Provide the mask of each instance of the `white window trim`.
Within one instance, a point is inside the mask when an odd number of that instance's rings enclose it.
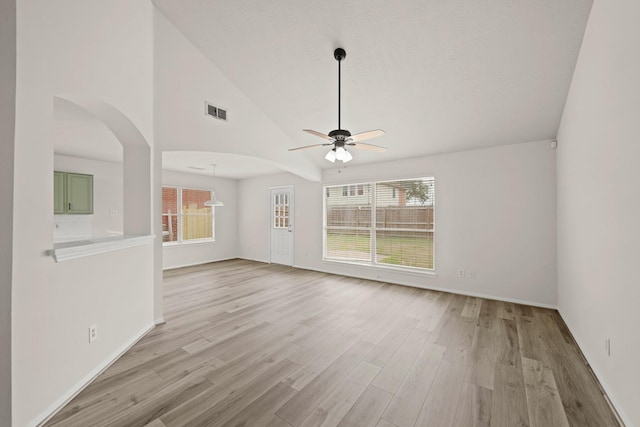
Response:
[[[433,234],[433,269],[407,266],[399,266],[379,263],[375,260],[376,242],[375,224],[377,223],[376,194],[376,184],[391,181],[399,181],[426,178],[432,179],[435,184],[436,178],[434,174],[427,174],[416,177],[389,179],[352,184],[328,184],[323,186],[323,256],[322,261],[326,263],[333,263],[344,264],[380,270],[395,271],[401,273],[407,273],[418,276],[422,276],[437,277],[436,264],[436,216],[434,211],[433,228],[431,231]],[[371,227],[344,227],[350,229],[369,230],[370,236],[370,248],[371,258],[366,261],[362,261],[349,259],[331,258],[327,258],[327,243],[326,239],[327,235],[327,189],[331,187],[358,185],[370,184],[371,200]],[[337,230],[340,227],[330,227]]]
[[[177,204],[178,208],[176,213],[170,216],[177,216],[177,224],[178,230],[176,230],[177,240],[175,241],[162,242],[163,247],[173,247],[187,245],[194,245],[215,242],[215,206],[210,207],[212,214],[211,218],[212,224],[211,223],[212,231],[212,237],[207,238],[183,240],[181,231],[183,214],[181,209],[182,203],[182,189],[193,190],[208,191],[212,198],[214,190],[206,188],[188,187],[169,185],[162,185],[162,188],[173,188],[177,189]],[[163,212],[162,217],[170,215]]]

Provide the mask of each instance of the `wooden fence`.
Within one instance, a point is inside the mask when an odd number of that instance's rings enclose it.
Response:
[[[183,210],[182,221],[182,239],[186,240],[208,238],[212,237],[212,212],[210,207],[203,208],[188,208]]]
[[[433,230],[434,226],[434,210],[432,206],[406,206],[404,207],[385,207],[376,209],[376,228],[393,229]],[[332,227],[352,227],[354,228],[371,226],[371,208],[366,206],[330,206],[327,211],[327,226]]]
[[[208,238],[213,237],[212,228],[212,213],[211,208],[207,207],[201,208],[194,207],[184,208],[182,215],[182,240],[188,240]],[[178,221],[177,213],[164,213],[162,218],[163,226],[163,241],[177,241]]]

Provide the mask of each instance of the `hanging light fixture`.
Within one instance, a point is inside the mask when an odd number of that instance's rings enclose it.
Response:
[[[382,152],[387,148],[375,145],[362,143],[362,141],[384,135],[386,133],[379,129],[363,132],[353,135],[347,129],[341,129],[341,61],[345,59],[346,55],[346,51],[340,47],[334,50],[334,57],[338,63],[338,129],[333,130],[327,134],[309,129],[303,129],[303,131],[331,142],[327,142],[288,149],[292,151],[320,146],[333,146],[331,150],[325,155],[325,159],[333,163],[337,160],[339,160],[345,163],[353,159],[352,154],[347,151],[346,147]]]
[[[212,190],[211,195],[211,199],[206,201],[203,205],[208,206],[215,207],[224,206],[223,202],[216,198],[215,194]],[[211,164],[212,168],[212,176],[215,177],[215,164]]]
[[[217,207],[224,206],[224,203],[218,199],[216,197],[214,192],[212,192],[212,198],[204,203],[205,206]]]
[[[353,159],[353,157],[350,152],[348,152],[344,146],[345,144],[342,142],[336,142],[334,147],[326,154],[325,159],[333,163],[337,160],[341,161],[345,163]]]

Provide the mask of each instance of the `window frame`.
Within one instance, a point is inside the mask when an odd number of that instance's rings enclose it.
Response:
[[[378,270],[390,270],[422,276],[426,276],[437,277],[436,268],[436,213],[435,190],[436,178],[434,174],[426,174],[418,177],[402,178],[371,181],[355,184],[328,184],[323,186],[323,195],[327,195],[331,193],[330,188],[363,186],[369,185],[370,191],[371,216],[369,227],[363,228],[357,228],[363,230],[368,229],[370,238],[370,260],[345,259],[330,257],[327,256],[327,231],[329,228],[338,229],[340,227],[328,227],[327,222],[327,201],[328,197],[323,197],[323,262],[349,264],[361,266]],[[433,206],[432,229],[427,232],[432,232],[432,268],[417,267],[376,262],[376,235],[378,230],[377,223],[377,185],[389,182],[400,181],[410,181],[412,180],[428,180],[433,186],[430,192],[433,193],[433,200],[429,206]]]
[[[183,240],[182,235],[182,222],[183,216],[193,216],[199,214],[182,214],[182,194],[183,190],[187,190],[204,191],[209,192],[209,198],[213,197],[214,189],[182,186],[170,185],[162,185],[162,189],[167,188],[172,188],[177,190],[176,198],[177,212],[171,216],[177,216],[177,229],[176,231],[177,239],[174,241],[161,242],[163,246],[176,246],[198,244],[214,242],[215,240],[215,206],[208,206],[211,210],[211,237]],[[161,219],[169,215],[162,208]]]

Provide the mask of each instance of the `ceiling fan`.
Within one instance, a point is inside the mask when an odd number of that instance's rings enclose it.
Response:
[[[309,129],[303,129],[303,131],[329,141],[329,142],[293,148],[288,151],[292,151],[321,146],[334,146],[324,157],[332,163],[339,160],[345,163],[351,160],[354,157],[345,149],[349,147],[379,152],[386,151],[385,147],[369,144],[365,144],[360,141],[362,141],[385,135],[384,131],[379,129],[367,131],[353,135],[346,129],[341,129],[341,103],[341,62],[346,56],[345,50],[341,48],[337,48],[334,52],[334,57],[338,62],[338,129],[334,130],[326,134]]]

